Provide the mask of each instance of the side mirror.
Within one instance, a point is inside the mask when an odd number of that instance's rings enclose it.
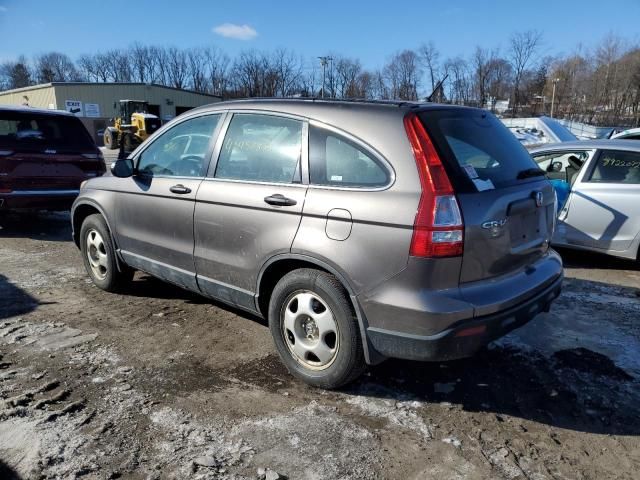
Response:
[[[119,159],[111,164],[111,172],[113,176],[121,178],[127,178],[133,176],[134,172],[134,167],[133,160],[129,158]]]
[[[554,162],[552,162],[551,167],[551,171],[554,172],[560,172],[562,169],[562,163],[558,161]]]

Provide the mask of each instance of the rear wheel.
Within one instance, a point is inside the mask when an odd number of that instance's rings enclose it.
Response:
[[[365,363],[358,325],[351,304],[343,287],[334,276],[322,271],[310,269],[299,269],[287,274],[278,282],[271,296],[269,307],[269,324],[276,348],[282,360],[293,375],[313,386],[332,389],[340,387],[354,380],[364,371]]]
[[[80,233],[81,250],[86,271],[95,285],[104,290],[112,292],[119,290],[132,280],[134,271],[126,266],[119,270],[109,230],[103,217],[99,214],[94,214],[87,217],[83,222]]]

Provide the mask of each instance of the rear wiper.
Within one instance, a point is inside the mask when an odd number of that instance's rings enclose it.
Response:
[[[524,179],[539,176],[545,176],[545,172],[542,170],[538,168],[530,168],[522,170],[517,174],[517,179]]]

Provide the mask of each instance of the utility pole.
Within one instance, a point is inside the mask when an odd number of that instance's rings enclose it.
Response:
[[[554,116],[554,108],[555,98],[556,86],[560,79],[559,78],[555,78],[552,82],[553,86],[552,93],[552,98],[550,116],[552,119]]]
[[[317,58],[319,58],[322,68],[323,73],[322,86],[322,93],[321,97],[324,98],[325,96],[325,91],[326,71],[326,67],[329,62],[331,62],[331,70],[332,68],[333,57],[329,56],[321,56]]]

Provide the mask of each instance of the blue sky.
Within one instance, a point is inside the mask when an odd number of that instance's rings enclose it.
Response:
[[[634,41],[640,41],[640,0],[619,0],[608,2],[602,0],[458,1],[405,0],[335,1],[215,1],[176,0],[172,1],[92,0],[0,0],[0,60],[11,59],[22,53],[28,56],[53,50],[66,53],[75,59],[80,53],[90,53],[115,47],[125,47],[134,41],[183,47],[216,45],[231,55],[245,49],[273,49],[285,46],[311,59],[329,52],[360,58],[367,68],[378,68],[396,51],[417,46],[432,39],[444,56],[469,55],[476,45],[506,48],[508,36],[518,30],[537,29],[543,32],[545,54],[568,53],[580,44],[588,48],[611,32]],[[125,20],[119,21],[120,12]]]

